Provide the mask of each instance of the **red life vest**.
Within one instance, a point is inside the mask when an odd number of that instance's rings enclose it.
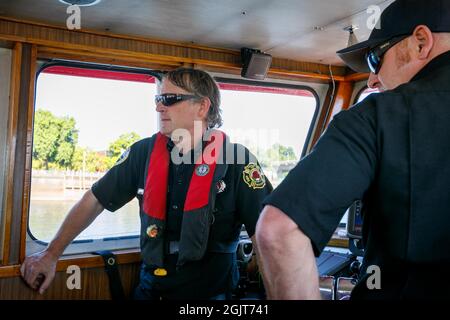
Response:
[[[211,208],[214,204],[216,187],[214,181],[216,171],[217,161],[222,154],[225,141],[225,134],[217,129],[206,133],[211,138],[200,156],[196,161],[194,172],[190,182],[185,202],[179,246],[178,266],[188,261],[200,260],[206,251],[208,244],[209,231],[212,220]],[[148,162],[143,201],[143,212],[146,216],[141,229],[145,234],[141,235],[142,257],[147,264],[162,267],[164,255],[164,238],[167,208],[167,197],[170,154],[167,148],[168,137],[158,133]]]

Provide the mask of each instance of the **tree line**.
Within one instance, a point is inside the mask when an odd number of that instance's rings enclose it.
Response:
[[[78,145],[78,130],[76,127],[76,120],[72,117],[58,117],[54,115],[49,111],[40,109],[35,113],[33,151],[33,169],[58,170],[71,170],[93,172],[102,172],[106,171],[112,167],[123,152],[135,142],[141,139],[139,135],[134,132],[123,134],[117,139],[109,144],[108,149],[103,151],[97,151],[82,147]]]
[[[35,112],[33,151],[33,169],[56,170],[69,170],[93,172],[104,172],[111,168],[124,151],[141,138],[138,134],[134,132],[122,134],[114,141],[110,143],[107,150],[101,151],[97,151],[82,147],[78,145],[78,130],[76,127],[76,120],[72,117],[58,117],[54,115],[49,111],[41,109]],[[287,147],[279,144],[275,144],[267,150],[258,150],[257,155],[259,161],[263,167],[269,167],[274,163],[280,161],[296,161],[297,158],[292,147]]]

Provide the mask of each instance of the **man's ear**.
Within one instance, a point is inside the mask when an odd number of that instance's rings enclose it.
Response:
[[[200,102],[200,106],[198,110],[198,115],[200,119],[206,119],[211,105],[211,102],[209,98],[205,97],[203,97]]]
[[[421,60],[425,60],[429,58],[434,45],[434,39],[433,35],[431,31],[427,26],[423,25],[418,25],[415,29],[412,35],[412,41],[413,49],[415,52],[417,57]]]

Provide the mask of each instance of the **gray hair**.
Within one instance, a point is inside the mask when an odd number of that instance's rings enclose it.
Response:
[[[205,97],[210,100],[211,104],[206,120],[209,128],[220,127],[223,123],[220,106],[221,100],[220,92],[217,84],[215,81],[207,72],[200,70],[188,68],[179,68],[175,70],[170,71],[163,76],[162,80],[167,79],[173,84],[193,94],[203,98]]]

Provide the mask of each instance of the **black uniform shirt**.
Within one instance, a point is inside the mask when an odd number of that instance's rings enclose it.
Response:
[[[409,83],[387,92],[369,96],[362,102],[349,110],[337,114],[312,152],[297,165],[278,188],[264,202],[279,208],[292,218],[311,240],[316,256],[320,253],[329,240],[346,210],[355,200],[363,199],[367,210],[364,214],[363,236],[366,252],[363,265],[361,279],[352,297],[390,298],[412,298],[444,295],[449,297],[447,270],[450,264],[450,51],[433,60]],[[381,273],[381,290],[368,290],[366,286],[366,268],[372,265],[379,266]]]
[[[156,292],[163,297],[174,299],[199,299],[211,297],[228,291],[237,284],[238,276],[236,261],[236,254],[207,252],[202,260],[188,263],[175,272],[176,255],[166,256],[165,261],[169,274],[165,277],[153,276],[150,270],[143,269],[141,273],[141,285]],[[254,234],[257,220],[262,207],[262,200],[273,190],[270,183],[266,178],[265,187],[251,188],[244,180],[244,171],[248,163],[256,160],[245,147],[245,163],[228,165],[227,172],[223,180],[225,188],[222,192],[217,194],[214,215],[214,222],[211,228],[211,237],[217,236],[221,239],[232,241],[238,236],[241,224],[244,224],[250,237]],[[116,210],[137,196],[141,209],[143,205],[142,191],[145,184],[144,178],[151,137],[136,143],[125,153],[114,167],[101,179],[93,185],[92,190],[99,202],[110,211]],[[176,238],[181,230],[182,213],[190,180],[195,166],[187,164],[176,165],[172,163],[169,167],[168,206],[167,219],[169,232],[169,237]],[[235,145],[235,162],[240,159],[237,145]]]

